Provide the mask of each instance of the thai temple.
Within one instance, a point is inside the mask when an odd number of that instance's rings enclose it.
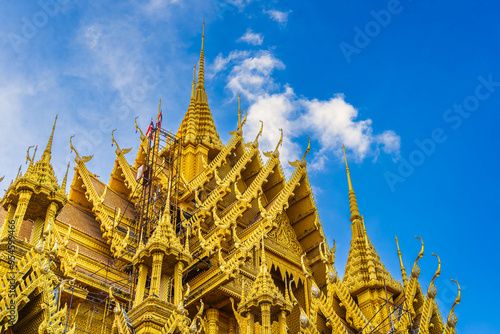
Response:
[[[92,156],[81,156],[69,138],[69,145],[75,156],[74,173],[68,169],[61,182],[57,181],[51,162],[53,140],[68,141],[57,137],[56,121],[40,159],[32,146],[28,150],[26,171],[20,170],[0,202],[0,334],[90,334],[199,333],[211,334],[364,333],[454,333],[457,320],[453,310],[460,301],[460,288],[457,282],[457,299],[445,317],[438,308],[434,283],[440,274],[439,256],[435,258],[437,269],[428,289],[424,290],[419,282],[419,259],[424,256],[424,242],[416,239],[412,267],[405,267],[396,238],[394,256],[399,256],[402,277],[387,270],[369,238],[356,198],[347,162],[346,198],[349,202],[352,237],[344,276],[340,277],[335,268],[335,245],[327,242],[308,178],[307,159],[310,145],[300,161],[289,162],[294,171],[288,179],[284,175],[280,158],[280,140],[273,151],[261,152],[259,146],[260,131],[252,142],[244,142],[243,135],[246,113],[238,106],[236,127],[227,143],[222,143],[212,117],[204,82],[203,36],[200,59],[194,75],[189,105],[178,131],[171,134],[156,123],[144,134],[136,122],[138,149],[134,158],[129,148],[121,148],[111,132],[116,158],[109,180],[101,180],[86,167]]]

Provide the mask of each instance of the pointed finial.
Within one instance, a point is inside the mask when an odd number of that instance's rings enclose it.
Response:
[[[345,147],[343,144],[343,150],[345,159],[347,178],[348,178],[349,194],[349,202],[350,206],[351,216],[350,220],[353,221],[356,219],[360,219],[361,217],[360,216],[356,198],[355,195],[352,185],[351,179],[346,156]]]
[[[205,21],[203,21],[203,25],[202,36],[202,48],[203,50],[204,42],[204,35],[205,25]]]
[[[262,236],[262,246],[261,263],[261,272],[265,273],[266,271],[267,273],[267,264],[265,252],[264,235],[263,233]]]
[[[194,99],[195,97],[196,78],[196,64],[194,64],[193,78],[192,85],[192,92],[191,99]]]
[[[59,115],[56,115],[52,130],[47,146],[42,156],[42,160],[46,162],[50,162],[51,156],[51,151],[53,139],[53,136],[57,120],[58,116]]]
[[[70,162],[68,162],[67,168],[61,187],[62,190],[65,194],[66,190],[67,178],[70,165]]]
[[[285,299],[286,303],[290,303],[291,302],[290,299],[288,287],[288,276],[286,272],[285,275]]]
[[[200,56],[198,78],[197,89],[199,89],[203,91],[205,90],[204,83],[204,38],[205,22],[203,22],[202,42]]]
[[[21,171],[22,165],[20,165],[18,172],[16,176],[16,179],[20,177],[21,173]]]
[[[407,283],[407,276],[403,262],[401,252],[400,250],[397,236],[395,237],[397,246],[399,261],[400,261],[400,265],[402,276],[404,286],[406,287]]]
[[[242,125],[241,122],[241,103],[240,94],[238,94],[238,130],[241,130]]]

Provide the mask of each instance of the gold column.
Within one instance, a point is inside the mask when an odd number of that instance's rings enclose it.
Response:
[[[219,321],[219,310],[211,308],[207,310],[207,317],[209,330],[208,334],[218,334],[219,332],[219,325],[218,327]]]
[[[254,334],[254,325],[255,319],[254,314],[249,313],[249,319],[247,323],[247,334]]]
[[[8,204],[8,208],[7,213],[3,226],[1,235],[1,239],[2,239],[8,236],[8,231],[11,219],[12,221],[14,214],[14,213],[16,210],[16,206],[12,204]]]
[[[52,222],[56,221],[55,220],[55,215],[57,211],[57,205],[55,202],[51,202],[48,208],[46,213],[45,224],[47,225],[49,221]]]
[[[139,270],[138,281],[137,280],[136,293],[134,303],[134,307],[138,305],[142,302],[144,297],[145,287],[147,276],[148,269],[146,265],[142,263],[141,262],[138,266]]]
[[[229,321],[229,334],[236,334],[237,332],[237,323],[235,318],[230,318]]]
[[[160,293],[161,273],[162,269],[163,253],[159,252],[155,252],[153,255],[152,273],[151,278],[151,285],[149,293],[149,296],[155,296],[159,298],[160,297]]]
[[[182,293],[183,289],[182,284],[182,276],[184,267],[184,263],[180,261],[179,261],[175,264],[174,271],[174,305],[177,306],[181,302],[182,298]]]
[[[169,276],[166,274],[162,274],[161,277],[161,284],[160,297],[163,301],[168,302],[169,302],[170,290],[170,276]]]
[[[262,303],[261,306],[262,326],[261,330],[261,334],[271,334],[271,304],[269,303]]]
[[[19,233],[20,229],[22,223],[32,194],[31,192],[26,190],[23,190],[20,192],[18,204],[16,209],[14,217],[15,223],[15,231],[14,235],[17,237]]]
[[[34,226],[31,238],[31,243],[36,245],[38,243],[43,232],[44,222],[46,221],[42,218],[40,217],[36,219],[34,223]]]
[[[43,232],[43,231],[48,224],[50,222],[55,223],[55,214],[56,216],[58,206],[55,202],[51,202],[46,212],[46,216],[45,219],[40,218],[35,220],[34,226],[32,234],[31,241],[35,245],[39,240]],[[55,228],[55,226],[52,227]]]
[[[279,334],[287,334],[286,329],[286,315],[285,311],[282,310],[280,314],[279,321]]]
[[[195,159],[195,168],[193,171],[194,173],[193,178],[199,174],[204,168],[204,163],[208,163],[208,148],[202,145],[198,145],[196,148]]]

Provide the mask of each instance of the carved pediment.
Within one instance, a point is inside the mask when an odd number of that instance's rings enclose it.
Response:
[[[290,224],[287,216],[284,212],[278,216],[275,220],[276,227],[271,230],[268,234],[267,237],[275,241],[281,245],[289,249],[293,252],[300,257],[304,252],[291,225]]]

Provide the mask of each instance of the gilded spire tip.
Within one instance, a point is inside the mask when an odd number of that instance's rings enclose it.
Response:
[[[196,78],[196,64],[194,64],[193,76],[192,87],[192,92],[191,99],[194,99],[195,97]]]
[[[50,162],[51,156],[51,152],[53,139],[53,135],[55,130],[56,123],[57,121],[58,115],[56,115],[49,140],[46,148],[42,156],[42,159],[47,162]]]
[[[403,282],[404,287],[408,286],[407,285],[407,276],[405,268],[403,263],[402,256],[399,245],[397,236],[395,236],[396,243],[398,252],[398,256],[399,258],[401,271]]]
[[[353,221],[356,219],[360,219],[361,217],[360,216],[356,198],[353,188],[347,161],[345,149],[345,147],[343,144],[343,149],[346,167],[346,170],[348,182],[349,192],[349,200],[350,206],[351,216],[350,220]]]
[[[70,165],[70,162],[68,162],[67,169],[62,183],[61,186],[62,191],[65,193],[66,191],[67,178]]]
[[[242,126],[241,119],[241,103],[240,94],[238,94],[238,130],[241,130]]]
[[[205,90],[204,83],[204,39],[205,23],[203,22],[202,42],[200,55],[199,66],[198,78],[197,89],[199,89],[203,91]]]

